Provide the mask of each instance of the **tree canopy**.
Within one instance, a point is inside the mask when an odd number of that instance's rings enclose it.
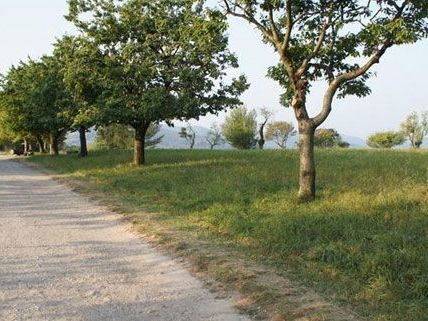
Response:
[[[143,137],[150,123],[155,122],[195,118],[241,104],[238,97],[248,86],[243,76],[228,82],[225,77],[227,69],[238,67],[237,58],[228,50],[227,25],[225,17],[217,11],[207,9],[191,0],[173,1],[165,1],[129,0],[125,2],[110,0],[70,0],[70,12],[67,18],[79,28],[83,35],[96,44],[106,58],[106,66],[101,77],[105,82],[104,101],[106,117],[131,126],[136,130],[136,141],[143,141],[139,136]],[[137,164],[144,162],[144,154],[134,159]],[[144,151],[144,145],[136,149],[136,154]]]

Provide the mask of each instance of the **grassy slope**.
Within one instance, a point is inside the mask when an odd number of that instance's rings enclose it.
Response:
[[[157,213],[156,218],[168,226],[180,227],[184,231],[194,229],[208,231],[218,239],[239,245],[249,255],[266,260],[281,271],[285,266],[293,271],[294,277],[341,302],[350,304],[371,320],[426,320],[428,310],[428,152],[350,150],[325,150],[317,152],[319,199],[308,205],[300,205],[295,202],[298,156],[295,151],[182,151],[154,150],[148,152],[149,167],[136,168],[127,164],[131,157],[131,152],[97,152],[87,159],[78,159],[74,156],[61,156],[55,159],[48,156],[38,156],[31,160],[66,176],[85,177],[96,184],[101,191],[115,194],[123,202]]]

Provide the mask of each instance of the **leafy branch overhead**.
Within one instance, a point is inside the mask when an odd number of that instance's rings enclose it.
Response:
[[[367,71],[380,60],[390,46],[413,43],[419,39],[427,36],[428,26],[426,19],[428,15],[428,2],[424,0],[385,0],[369,1],[349,0],[337,1],[253,0],[237,1],[225,0],[221,3],[228,14],[241,18],[254,25],[262,34],[265,42],[271,44],[280,56],[280,64],[269,69],[268,75],[278,81],[286,90],[282,98],[283,104],[297,108],[302,104],[314,81],[326,80],[330,86],[325,98],[330,103],[337,90],[339,98],[349,95],[365,96],[371,92],[366,82],[372,74]],[[325,104],[323,110],[311,120],[317,125],[321,124],[329,114],[329,105]],[[308,118],[306,110],[299,110],[299,117]],[[299,98],[294,94],[302,90],[302,94]]]

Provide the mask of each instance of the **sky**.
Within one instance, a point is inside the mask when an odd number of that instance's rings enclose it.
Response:
[[[337,129],[340,133],[364,138],[374,132],[384,130],[398,130],[401,122],[411,111],[428,111],[428,83],[426,75],[428,71],[428,41],[425,40],[414,45],[392,48],[374,69],[376,76],[370,80],[371,95],[362,99],[351,97],[334,101],[332,113],[322,127]],[[63,17],[67,12],[66,0],[0,0],[0,73],[6,72],[11,65],[30,57],[35,58],[51,53],[53,41],[66,33],[71,34],[76,31]],[[282,107],[278,102],[282,89],[272,80],[265,76],[268,67],[277,64],[278,60],[272,48],[262,42],[259,33],[243,21],[234,18],[230,20],[229,38],[231,50],[237,54],[240,64],[239,73],[244,73],[251,84],[250,89],[241,98],[248,108],[259,110],[264,106],[275,112],[274,119],[295,122],[291,109]],[[324,86],[316,86],[308,98],[308,106],[311,116],[317,113],[322,100]],[[209,127],[213,122],[222,123],[224,116],[224,112],[217,116],[207,116],[191,123]]]

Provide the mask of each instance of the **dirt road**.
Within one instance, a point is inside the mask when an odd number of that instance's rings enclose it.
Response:
[[[250,320],[234,311],[230,301],[216,298],[196,279],[178,263],[148,245],[131,231],[128,225],[120,221],[118,215],[110,213],[43,174],[22,164],[0,157],[0,321],[27,320],[48,321],[108,321],[182,321],[210,320],[215,321],[246,321]]]

